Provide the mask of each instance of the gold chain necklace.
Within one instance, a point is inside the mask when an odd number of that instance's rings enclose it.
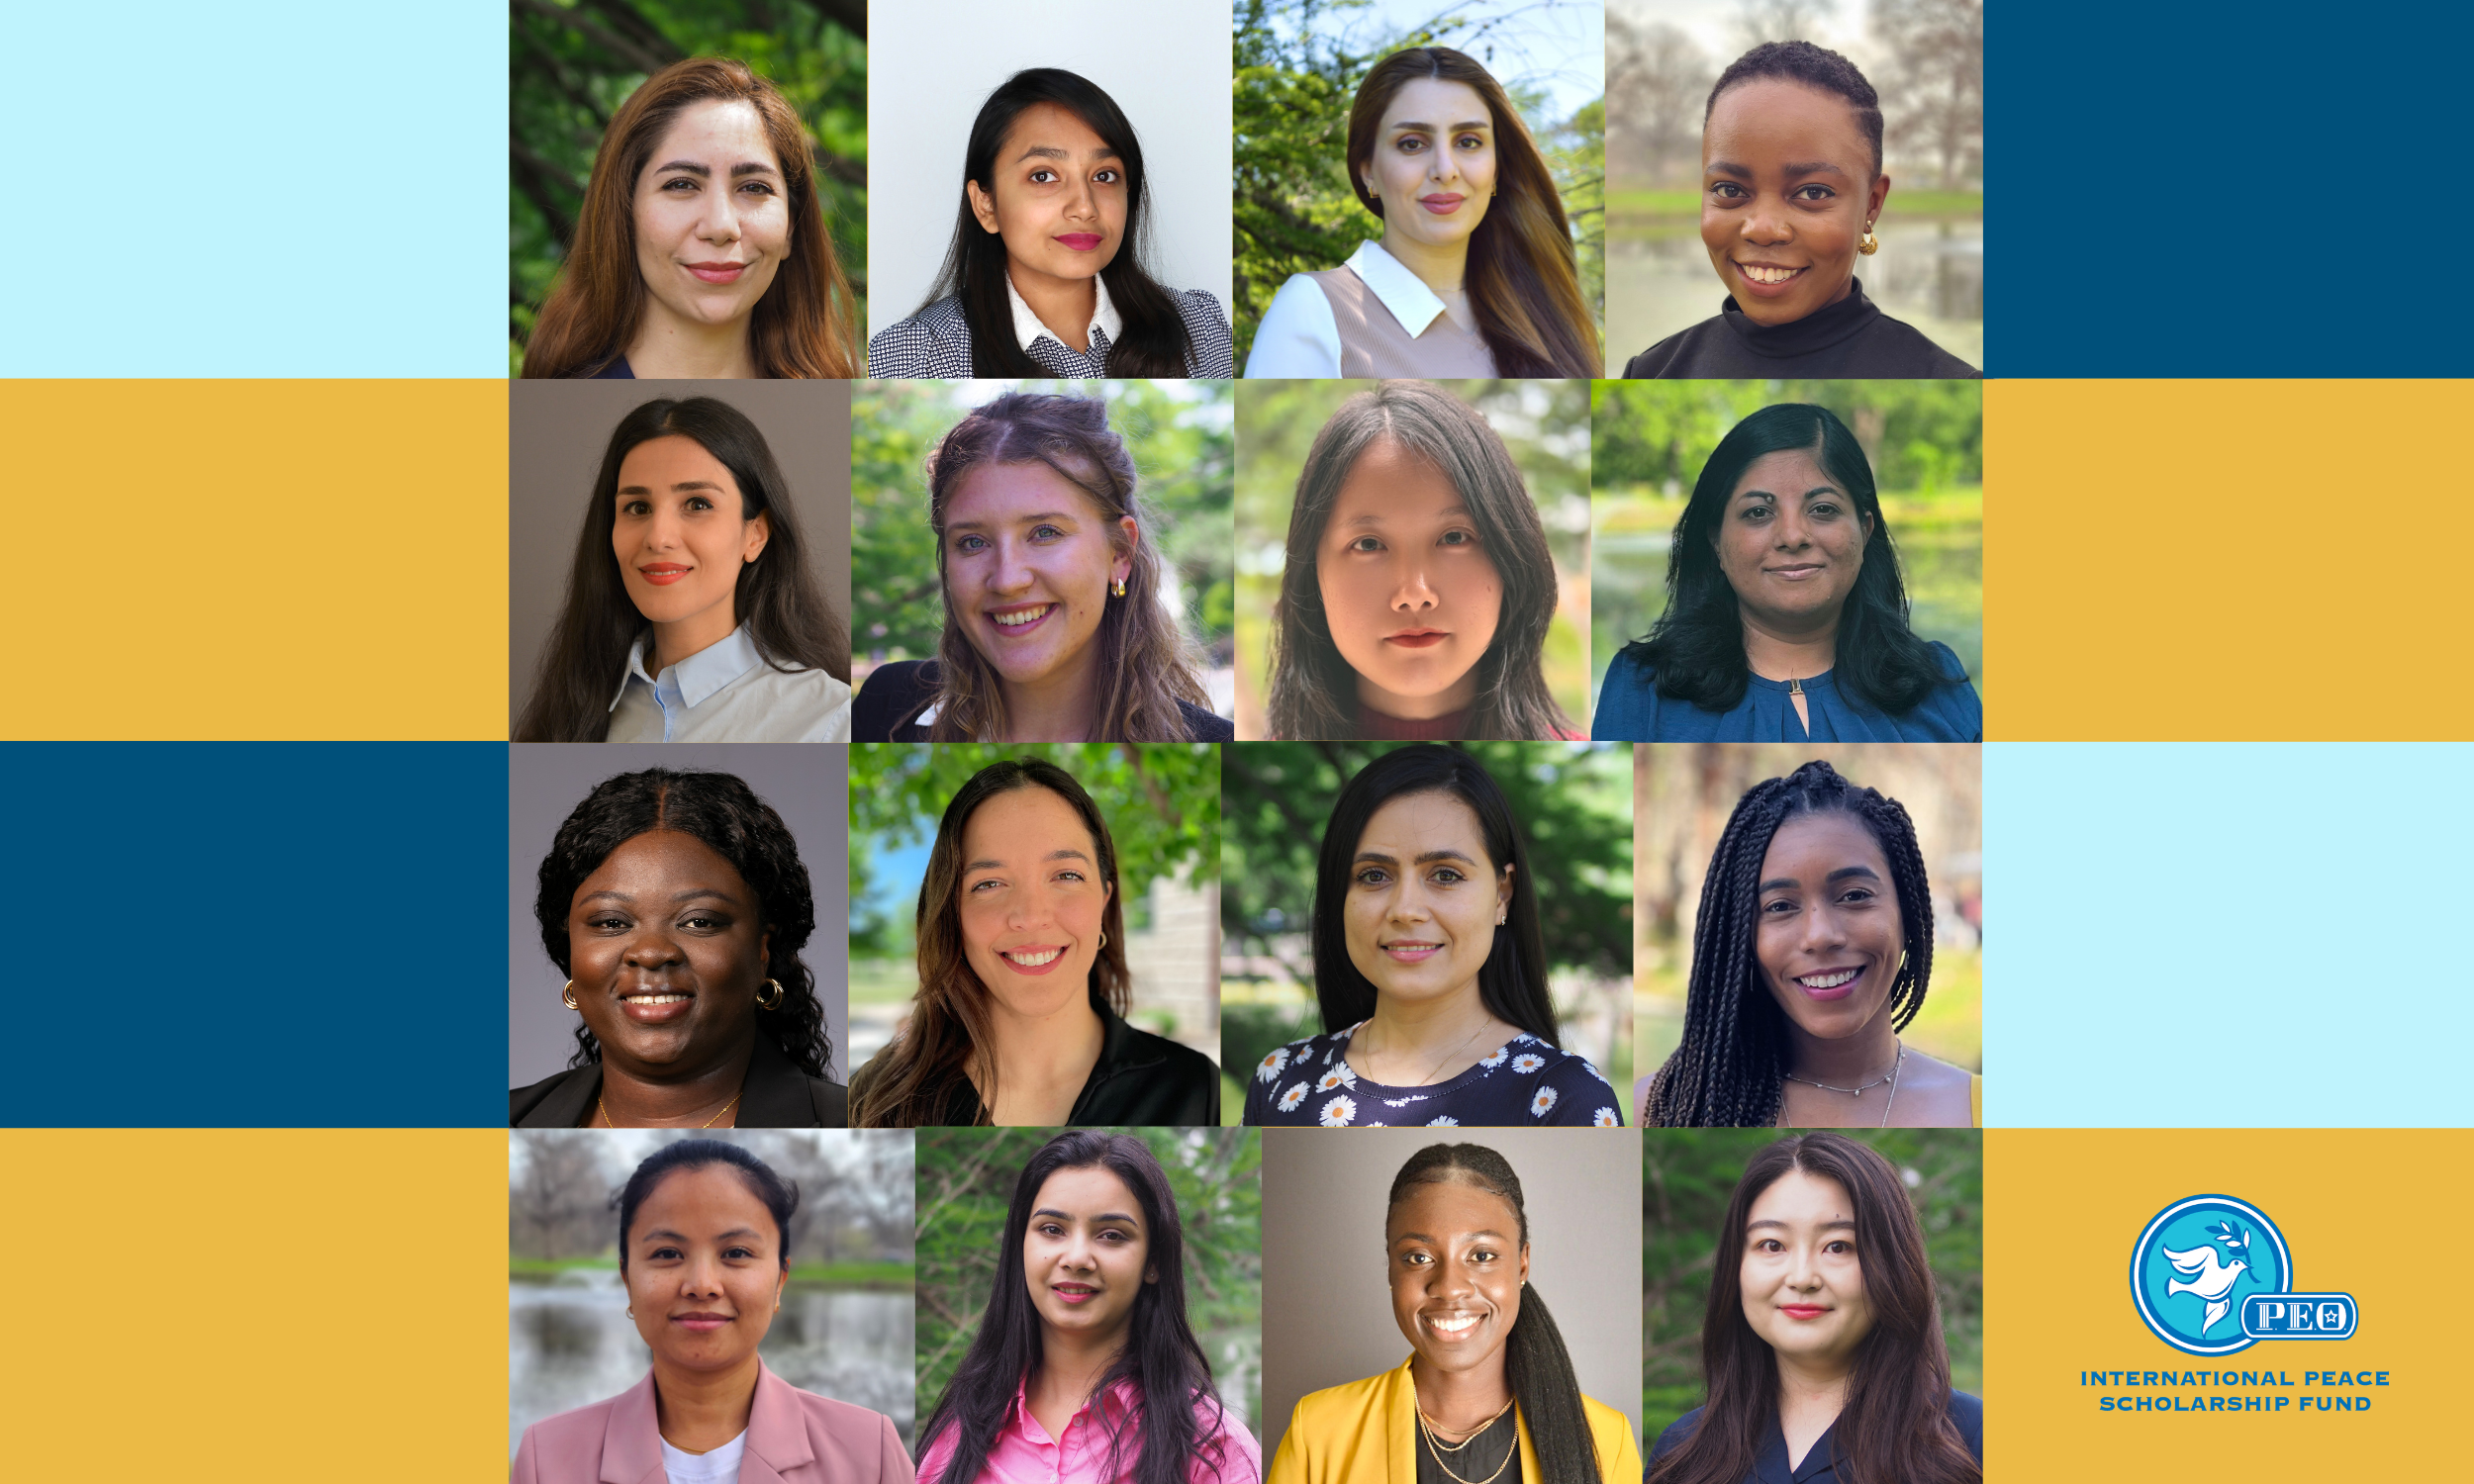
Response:
[[[1459,1443],[1442,1445],[1446,1451],[1458,1452],[1465,1448],[1480,1434],[1497,1422],[1514,1403],[1508,1397],[1504,1407],[1476,1428],[1466,1433]],[[1430,1440],[1435,1433],[1449,1433],[1455,1431],[1436,1424],[1424,1414],[1420,1406],[1418,1413],[1421,1422],[1427,1430]]]
[[[733,1096],[703,1128],[708,1129],[714,1127],[722,1116],[730,1111],[743,1095],[743,1085],[741,1091]],[[606,1104],[601,1095],[597,1094],[597,1108],[606,1126],[614,1129],[618,1127],[607,1111]]]
[[[1518,1438],[1516,1433],[1510,1447],[1496,1469],[1482,1480],[1473,1481],[1464,1479],[1453,1471],[1443,1458],[1441,1448],[1436,1442],[1428,1421],[1420,1408],[1418,1414],[1421,1433],[1439,1469],[1456,1484],[1492,1484],[1507,1469],[1510,1462],[1518,1454]],[[1486,1430],[1482,1427],[1451,1451],[1457,1452]],[[1499,1420],[1503,1414],[1499,1411],[1495,1420]],[[1511,1403],[1507,1402],[1505,1412],[1510,1409]],[[1485,1427],[1494,1425],[1492,1419]]]

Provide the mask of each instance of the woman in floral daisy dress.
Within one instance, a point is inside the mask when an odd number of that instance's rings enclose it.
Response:
[[[1254,1067],[1243,1120],[1249,1125],[1391,1126],[1622,1125],[1621,1099],[1587,1059],[1560,1045],[1528,854],[1502,791],[1480,764],[1456,748],[1418,744],[1381,755],[1349,781],[1333,810],[1319,855],[1312,940],[1324,1033],[1278,1048]]]

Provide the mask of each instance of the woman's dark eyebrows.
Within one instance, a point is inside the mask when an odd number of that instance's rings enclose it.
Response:
[[[678,171],[709,180],[713,173],[711,167],[699,162],[687,160],[674,160],[655,167],[655,173]],[[751,174],[778,174],[777,166],[765,161],[744,161],[731,166],[730,173],[733,178]]]
[[[1389,127],[1394,132],[1418,131],[1423,132],[1449,132],[1454,133],[1474,131],[1491,130],[1491,120],[1458,122],[1443,131],[1437,131],[1434,126],[1419,121],[1397,121]]]
[[[1042,857],[1042,861],[1079,860],[1091,865],[1091,857],[1081,850],[1069,847],[1055,850]],[[1004,863],[993,860],[982,860],[970,863],[964,869],[965,873],[981,870],[1004,870]]]
[[[1033,158],[1045,158],[1070,161],[1072,154],[1066,148],[1050,145],[1034,145],[1028,147],[1017,157],[1017,161]],[[1103,143],[1089,152],[1089,157],[1095,159],[1120,157],[1118,149]]]
[[[1088,1219],[1094,1222],[1114,1222],[1132,1226],[1139,1226],[1138,1218],[1122,1213],[1102,1212]],[[1069,1221],[1077,1219],[1069,1213],[1052,1208],[1039,1208],[1032,1213],[1034,1217],[1047,1216]]]
[[[1414,864],[1422,865],[1448,861],[1475,865],[1475,859],[1463,852],[1451,849],[1424,851],[1415,858]],[[1356,861],[1384,865],[1397,865],[1397,858],[1385,853],[1370,851],[1360,851],[1356,857]]]
[[[1404,1241],[1419,1241],[1434,1245],[1441,1245],[1440,1239],[1424,1233],[1414,1232],[1403,1232],[1392,1238],[1392,1246]],[[1491,1229],[1481,1229],[1461,1235],[1472,1238],[1492,1238],[1499,1242],[1508,1240],[1504,1234]]]
[[[722,492],[723,488],[718,482],[707,480],[691,480],[675,483],[668,488],[674,492],[705,490]],[[621,486],[615,494],[621,495],[642,495],[654,493],[652,487],[640,485]]]
[[[1369,512],[1352,517],[1343,523],[1343,529],[1381,525],[1387,522],[1387,517],[1379,512]],[[1456,516],[1467,517],[1472,513],[1466,505],[1457,503],[1435,512],[1435,519],[1448,519]]]
[[[1858,864],[1833,870],[1825,879],[1825,884],[1835,882],[1845,879],[1857,878],[1879,881],[1879,875],[1867,866]],[[1791,878],[1780,878],[1762,881],[1757,889],[1762,891],[1777,889],[1793,889],[1801,886],[1801,881]]]
[[[1789,1229],[1789,1224],[1783,1221],[1774,1219],[1759,1219],[1747,1223],[1747,1232],[1765,1227],[1772,1227],[1784,1230]],[[1837,1218],[1819,1224],[1818,1229],[1826,1231],[1841,1228],[1853,1229],[1856,1225],[1851,1218]]]

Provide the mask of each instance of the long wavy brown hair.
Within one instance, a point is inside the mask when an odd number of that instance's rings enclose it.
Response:
[[[1086,496],[1106,525],[1115,554],[1131,559],[1123,597],[1109,597],[1092,643],[1097,667],[1098,700],[1083,739],[1096,742],[1190,741],[1180,700],[1209,709],[1196,649],[1162,603],[1163,569],[1155,535],[1159,524],[1139,500],[1137,471],[1123,438],[1109,427],[1103,400],[1011,392],[976,410],[948,432],[926,464],[944,616],[931,742],[1005,738],[1009,730],[1001,678],[971,643],[946,582],[946,507],[970,471],[984,464],[1043,463]],[[1128,550],[1117,519],[1132,516],[1141,535]]]
[[[523,358],[525,378],[593,377],[625,352],[641,326],[647,293],[636,257],[633,194],[654,150],[681,111],[703,101],[746,102],[756,108],[784,178],[792,226],[789,254],[750,315],[749,351],[760,376],[786,378],[852,378],[865,374],[857,345],[855,302],[832,245],[814,181],[812,149],[797,112],[774,85],[737,60],[700,56],[675,63],[650,77],[621,106],[598,148],[574,236],[557,279],[542,304]]]
[[[1575,247],[1554,179],[1533,138],[1501,86],[1481,64],[1461,51],[1445,47],[1410,47],[1384,57],[1362,80],[1351,111],[1346,157],[1351,183],[1366,208],[1382,218],[1381,198],[1367,188],[1363,173],[1372,160],[1381,121],[1394,93],[1411,80],[1431,78],[1468,84],[1481,96],[1492,118],[1497,165],[1496,195],[1469,241],[1466,284],[1471,306],[1501,376],[1597,377],[1606,371],[1597,331],[1578,285]]]
[[[966,957],[960,919],[960,885],[965,870],[963,837],[971,816],[992,797],[1025,788],[1046,788],[1075,807],[1094,841],[1098,873],[1110,891],[1100,919],[1104,939],[1088,976],[1091,1000],[1122,1016],[1129,1004],[1131,978],[1125,956],[1120,890],[1112,839],[1096,804],[1072,775],[1043,760],[1005,760],[987,766],[965,783],[942,814],[916,904],[915,930],[918,988],[909,1020],[897,1038],[852,1079],[850,1112],[852,1127],[933,1127],[960,1078],[973,1078],[981,1091],[983,1125],[998,1096],[991,994]]]

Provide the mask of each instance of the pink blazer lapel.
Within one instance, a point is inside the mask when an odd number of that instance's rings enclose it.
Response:
[[[807,1420],[796,1390],[760,1362],[760,1371],[750,1415],[746,1446],[741,1465],[741,1484],[795,1484],[815,1477],[815,1457],[807,1429]]]
[[[599,1478],[602,1484],[665,1484],[653,1377],[649,1371],[641,1381],[614,1401],[606,1430]]]

